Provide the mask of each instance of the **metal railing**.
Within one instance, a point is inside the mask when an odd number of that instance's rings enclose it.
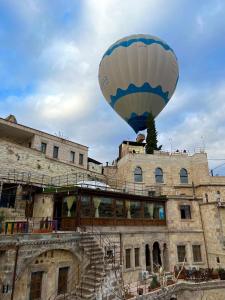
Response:
[[[107,191],[125,193],[139,195],[148,196],[151,191],[155,193],[158,196],[162,194],[162,187],[158,185],[151,186],[147,186],[143,183],[127,182],[129,181],[118,180],[114,178],[107,178],[99,173],[99,175],[93,174],[88,171],[87,172],[69,173],[56,176],[51,176],[34,172],[26,172],[15,169],[0,169],[0,183],[3,182],[21,184],[26,184],[38,186],[45,188],[51,189],[58,188],[80,187]]]
[[[5,221],[0,222],[0,235],[11,235],[15,234],[36,233],[47,233],[57,231],[57,221],[55,220],[50,220],[47,218],[31,218],[31,219],[24,221],[19,221],[15,220]]]

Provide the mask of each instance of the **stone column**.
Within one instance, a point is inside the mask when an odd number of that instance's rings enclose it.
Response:
[[[164,269],[164,264],[163,249],[163,243],[159,243],[160,256],[162,268]]]
[[[153,245],[151,244],[149,244],[150,256],[150,261],[151,267],[150,265],[151,269],[152,274],[154,270],[153,259]]]

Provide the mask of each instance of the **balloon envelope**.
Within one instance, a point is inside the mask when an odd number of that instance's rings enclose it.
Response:
[[[99,82],[101,90],[106,100],[119,115],[133,128],[135,132],[146,129],[146,124],[147,118],[150,112],[156,117],[168,102],[175,90],[179,75],[177,59],[173,51],[168,44],[156,37],[149,35],[138,34],[129,36],[122,39],[113,44],[104,54],[99,67]]]

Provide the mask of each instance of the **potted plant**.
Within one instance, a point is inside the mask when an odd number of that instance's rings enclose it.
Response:
[[[219,276],[221,280],[225,280],[225,269],[223,268],[219,268],[218,271]]]
[[[160,287],[160,284],[158,280],[156,275],[153,275],[151,283],[148,290],[150,291],[153,290],[158,289],[156,288]]]

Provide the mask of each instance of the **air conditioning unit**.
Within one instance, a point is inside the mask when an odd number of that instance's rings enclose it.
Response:
[[[142,270],[139,274],[140,280],[144,280],[148,279],[149,275],[149,272],[145,270]]]

